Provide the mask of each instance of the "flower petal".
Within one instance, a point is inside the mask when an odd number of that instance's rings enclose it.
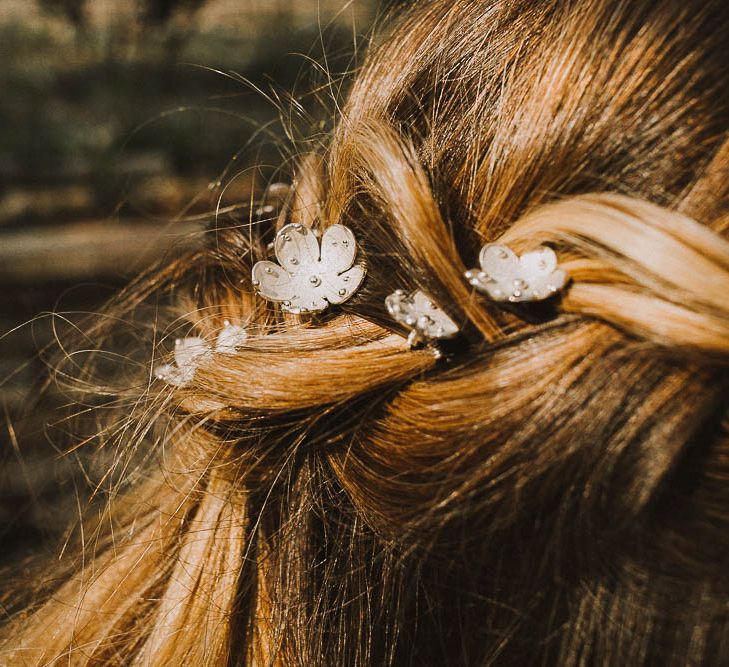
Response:
[[[519,270],[519,259],[515,253],[508,247],[500,244],[487,244],[482,249],[479,256],[480,263],[482,271],[486,273],[488,277],[498,281],[505,280],[511,280],[516,277]]]
[[[418,327],[427,338],[448,338],[453,336],[458,333],[459,329],[455,322],[426,294],[421,290],[417,290],[412,296],[414,310],[418,319]],[[427,318],[427,322],[423,321],[423,315]]]
[[[226,322],[225,326],[219,333],[216,341],[215,352],[225,354],[235,354],[238,348],[245,344],[248,337],[247,331],[243,327]]]
[[[340,274],[334,273],[328,273],[321,276],[322,282],[320,288],[321,294],[326,298],[329,303],[336,304],[341,304],[350,298],[357,290],[364,278],[365,274],[364,265],[358,264]]]
[[[548,274],[541,274],[533,277],[529,282],[529,287],[519,300],[536,300],[546,298],[550,296],[562,288],[566,284],[568,276],[565,271],[558,269]]]
[[[282,310],[294,313],[313,312],[317,312],[325,310],[329,304],[320,285],[317,289],[312,286],[311,288],[305,288],[301,290],[297,290],[297,294],[292,297],[288,305],[282,303]]]
[[[350,268],[354,261],[357,249],[356,242],[354,235],[349,228],[338,224],[333,224],[324,233],[321,242],[321,272],[325,273],[333,272],[340,273]]]
[[[291,299],[293,292],[293,285],[292,276],[280,266],[271,261],[260,261],[253,266],[252,273],[253,284],[261,295],[269,300],[276,301],[283,301]]]
[[[319,245],[318,240],[312,230],[301,224],[290,224],[283,227],[278,233],[274,242],[274,248],[276,256],[281,266],[291,274],[304,273],[310,273],[319,261]]]
[[[157,367],[155,370],[155,374],[156,378],[174,386],[183,386],[188,381],[187,376],[180,371],[177,367],[171,364],[165,364]]]
[[[557,268],[557,258],[555,252],[550,248],[542,246],[539,249],[525,253],[520,257],[520,267],[523,278],[528,279],[529,277],[534,278],[539,275],[549,275]]]
[[[181,370],[189,368],[195,369],[211,351],[209,344],[203,339],[199,337],[189,337],[176,340],[174,355],[176,365]]]

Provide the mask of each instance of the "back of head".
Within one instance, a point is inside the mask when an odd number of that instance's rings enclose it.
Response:
[[[153,292],[173,295],[168,321],[183,319],[193,334],[211,340],[226,319],[245,326],[249,336],[236,354],[212,355],[181,388],[141,380],[136,419],[126,422],[114,489],[86,538],[84,566],[56,583],[8,622],[4,664],[183,665],[274,664],[328,665],[557,664],[561,665],[720,664],[729,661],[726,641],[729,555],[729,393],[729,94],[729,6],[723,1],[545,0],[434,0],[414,4],[370,50],[323,149],[302,156],[289,201],[276,220],[216,230],[202,247],[116,301],[114,313],[123,317]],[[267,257],[272,234],[287,221],[321,231],[338,222],[352,229],[367,260],[367,278],[352,299],[320,315],[283,313],[255,295],[250,279],[252,264]],[[555,248],[572,283],[547,309],[506,310],[478,297],[463,276],[484,243],[498,239],[521,252],[543,243]],[[382,306],[385,297],[397,287],[425,290],[459,323],[460,337],[441,360],[426,349],[409,349]]]

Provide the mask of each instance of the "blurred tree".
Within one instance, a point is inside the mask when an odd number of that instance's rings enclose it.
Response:
[[[162,51],[162,59],[171,65],[177,63],[186,43],[193,37],[196,31],[195,18],[199,10],[206,4],[208,0],[137,0],[138,13],[140,22],[146,31],[156,33],[154,39],[158,41]]]
[[[158,25],[165,25],[176,13],[185,13],[189,19],[208,2],[205,0],[139,0],[142,18],[147,22]]]
[[[58,15],[69,21],[75,28],[80,29],[84,27],[86,22],[86,12],[85,10],[86,0],[38,0],[38,3],[42,10],[48,13]]]

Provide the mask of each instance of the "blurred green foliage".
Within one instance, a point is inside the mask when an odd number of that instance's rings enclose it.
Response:
[[[52,14],[56,14],[66,19],[75,26],[81,26],[85,23],[86,15],[86,0],[38,0],[39,6],[45,11]]]
[[[277,143],[284,134],[283,124],[302,127],[312,120],[285,99],[289,91],[301,97],[302,108],[317,109],[318,104],[304,94],[318,83],[310,78],[316,70],[307,59],[321,60],[323,50],[335,76],[352,66],[353,32],[346,16],[324,26],[317,21],[316,0],[291,0],[289,12],[285,2],[273,2],[271,11],[251,14],[249,24],[203,23],[200,19],[205,0],[128,0],[132,10],[109,19],[102,25],[91,19],[90,3],[80,0],[41,0],[41,12],[0,24],[0,190],[15,185],[85,182],[94,188],[102,214],[118,204],[130,180],[161,174],[204,175],[214,181],[235,154],[240,164],[281,162]],[[255,89],[276,90],[282,101],[277,106]],[[355,32],[366,32],[370,9],[361,13]],[[311,21],[302,20],[303,5],[311,5]],[[245,148],[255,134],[254,147]]]
[[[147,20],[156,23],[165,23],[177,12],[184,11],[192,14],[206,4],[207,0],[145,0],[141,2],[143,15]]]

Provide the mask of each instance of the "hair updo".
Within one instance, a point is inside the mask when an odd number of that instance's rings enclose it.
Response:
[[[134,409],[101,436],[118,447],[109,476],[115,480],[94,524],[86,527],[84,561],[11,608],[0,663],[222,667],[229,665],[689,665],[729,663],[729,240],[729,5],[723,0],[545,0],[434,0],[416,3],[374,45],[354,80],[325,147],[303,151],[289,196],[273,218],[212,229],[195,251],[133,285],[111,307],[116,323],[154,298],[171,304],[160,311],[154,354],[163,354],[177,329],[212,340],[226,319],[246,327],[249,338],[236,354],[211,356],[183,388],[149,382],[149,364],[140,362],[137,387],[123,390]],[[254,295],[250,279],[252,264],[267,257],[274,232],[289,221],[320,230],[338,222],[352,229],[367,259],[367,278],[352,300],[318,315],[284,313]],[[573,282],[551,308],[513,313],[479,297],[462,277],[483,244],[497,239],[522,252],[543,243],[555,248]],[[425,290],[456,320],[462,332],[449,355],[439,361],[426,350],[410,350],[387,316],[383,299],[398,287]]]

